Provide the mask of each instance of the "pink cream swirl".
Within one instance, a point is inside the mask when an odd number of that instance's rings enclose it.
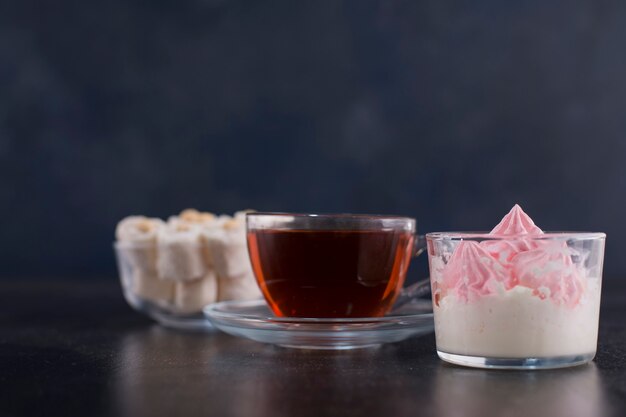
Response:
[[[578,304],[585,289],[585,283],[571,258],[572,254],[566,243],[541,239],[543,232],[521,208],[517,203],[495,228],[489,233],[495,238],[479,243],[472,241],[460,241],[443,270],[439,286],[440,291],[435,301],[449,293],[454,293],[461,300],[470,302],[482,296],[499,293],[518,286],[530,288],[535,296],[572,307]]]
[[[472,241],[461,241],[452,255],[443,272],[440,287],[442,296],[449,292],[454,292],[462,301],[472,301],[482,296],[496,293],[512,288],[511,276],[503,265],[476,242]]]
[[[526,214],[518,204],[515,204],[508,214],[493,228],[489,234],[498,237],[494,240],[488,240],[481,242],[481,245],[493,256],[507,266],[518,253],[534,249],[536,245],[533,240],[528,238],[529,235],[539,235],[544,234],[542,230],[534,224],[533,220]],[[508,237],[505,239],[498,239],[503,236]]]
[[[564,304],[570,307],[577,305],[585,289],[585,284],[571,258],[571,251],[564,242],[545,241],[537,248],[517,254],[512,261],[512,275],[519,285],[533,289],[533,294],[542,299],[549,298],[557,304]]]
[[[532,219],[526,214],[518,204],[515,204],[508,214],[500,221],[500,223],[493,228],[490,234],[495,235],[517,236],[522,235],[530,235],[543,234],[543,232],[540,228],[536,226]]]

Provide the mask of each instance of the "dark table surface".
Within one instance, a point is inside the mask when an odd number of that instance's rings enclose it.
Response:
[[[457,367],[445,364],[436,358],[433,334],[378,348],[352,351],[314,351],[292,350],[235,338],[224,334],[194,334],[165,329],[136,313],[124,303],[117,281],[19,281],[11,280],[0,284],[0,416],[40,415],[45,416],[174,416],[178,415],[227,416],[418,416],[577,416],[626,415],[626,288],[616,280],[606,280],[604,291],[598,356],[592,364],[568,369],[544,371],[489,371]]]

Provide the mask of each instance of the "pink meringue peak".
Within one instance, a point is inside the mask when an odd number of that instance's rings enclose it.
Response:
[[[577,305],[584,291],[585,282],[580,276],[571,258],[570,249],[562,242],[545,242],[541,247],[520,253],[513,258],[513,275],[520,286],[528,287],[533,290],[533,294],[542,299],[549,298],[558,304],[564,304],[571,307]]]
[[[515,204],[508,214],[491,230],[490,234],[495,235],[519,235],[538,234],[542,234],[543,232],[540,228],[535,225],[533,221],[522,209],[518,204]]]
[[[464,240],[458,244],[443,270],[440,285],[441,297],[451,292],[456,294],[459,299],[467,302],[486,295],[495,294],[519,286],[530,288],[535,296],[572,307],[578,304],[585,287],[584,282],[571,259],[571,250],[564,241],[554,241],[539,238],[545,234],[522,209],[517,203],[495,228],[489,234],[495,237],[480,243]]]
[[[465,301],[473,300],[478,296],[496,293],[500,290],[509,289],[514,285],[509,281],[513,278],[507,272],[504,266],[495,259],[475,241],[461,241],[456,248],[443,272],[441,285],[442,295],[450,291],[456,293],[459,298]]]
[[[505,236],[512,236],[508,239],[485,240],[481,244],[490,254],[498,259],[504,264],[508,266],[514,256],[521,252],[533,249],[535,246],[532,240],[525,238],[529,235],[543,234],[542,230],[534,224],[533,220],[526,214],[517,203],[509,212],[489,234],[500,237]]]

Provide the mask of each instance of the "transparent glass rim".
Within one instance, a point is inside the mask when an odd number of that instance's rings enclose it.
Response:
[[[607,234],[600,232],[584,232],[562,231],[547,231],[541,234],[508,235],[496,234],[491,234],[486,231],[473,231],[461,232],[453,231],[451,232],[432,232],[426,234],[426,238],[430,240],[459,240],[470,239],[493,240],[529,240],[567,240],[572,239],[583,240],[605,239]]]
[[[411,217],[394,215],[372,214],[334,213],[299,213],[277,212],[252,212],[246,214],[246,225],[249,230],[262,229],[322,229],[332,225],[347,230],[371,229],[378,230],[385,228],[410,230],[415,232],[416,224],[416,220]]]

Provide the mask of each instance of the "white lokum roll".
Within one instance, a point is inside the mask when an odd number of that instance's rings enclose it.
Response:
[[[166,305],[172,301],[174,297],[174,282],[160,279],[153,273],[146,273],[139,269],[133,271],[131,288],[134,294],[144,299],[159,303],[166,304]]]
[[[218,301],[239,300],[250,300],[260,298],[262,295],[254,276],[251,272],[238,277],[229,277],[225,278],[218,275]]]
[[[186,222],[192,224],[204,225],[208,225],[214,223],[217,219],[214,213],[206,212],[199,212],[198,210],[190,208],[191,209],[186,209],[181,212],[178,217],[181,221]]]
[[[207,246],[208,251],[210,254],[212,263],[218,275],[223,278],[233,278],[248,274],[252,272],[247,246],[245,224],[242,219],[236,217],[226,221],[219,228],[205,229],[202,232],[203,240]]]
[[[199,279],[185,282],[181,281],[175,283],[175,292],[174,303],[176,311],[180,313],[187,314],[201,312],[203,307],[217,300],[218,288],[218,283],[214,271],[209,271],[205,276]]]
[[[157,218],[150,218],[142,216],[129,216],[120,221],[116,228],[116,234],[118,253],[133,269],[137,269],[147,273],[155,273],[156,269],[157,253],[156,245],[159,232],[164,226],[164,222]]]
[[[172,216],[168,219],[168,223],[178,225],[182,224],[196,230],[212,229],[217,227],[222,223],[221,216],[218,218],[215,214],[208,212],[201,212],[191,207],[180,212],[179,216]],[[200,238],[201,250],[206,268],[211,268],[212,264],[212,261],[210,253],[206,244],[202,238]]]
[[[159,231],[158,238],[158,256],[157,265],[158,275],[161,279],[179,281],[187,281],[201,278],[205,273],[206,268],[203,259],[200,241],[200,229],[183,222],[176,218],[171,218],[166,226]]]
[[[206,221],[200,224],[200,232],[201,248],[203,256],[203,259],[207,268],[213,268],[214,264],[212,252],[210,245],[209,245],[207,236],[208,236],[220,229],[225,222],[232,220],[231,216],[225,215],[221,215],[218,217],[214,217],[212,221]]]

